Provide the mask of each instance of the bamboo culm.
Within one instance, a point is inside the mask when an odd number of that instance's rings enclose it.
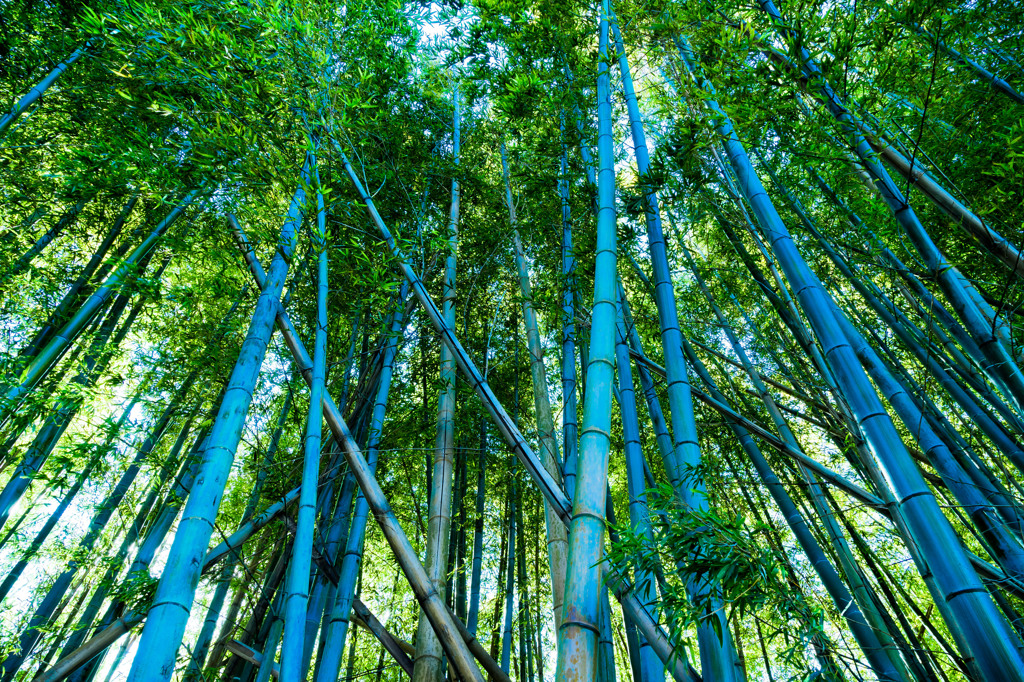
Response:
[[[446,577],[448,561],[455,448],[455,415],[457,367],[451,349],[442,345],[440,362],[436,436],[429,492],[425,567],[434,589],[443,602],[446,598]],[[450,327],[455,327],[456,265],[460,201],[460,189],[458,178],[453,177],[451,189],[451,199],[447,229],[447,249],[441,302],[444,321]],[[417,630],[413,682],[441,682],[443,675],[442,647],[425,613],[420,612]],[[458,89],[453,94],[453,110],[452,148],[454,164],[459,163],[461,115]]]
[[[567,682],[597,680],[599,652],[597,635],[600,631],[601,564],[606,524],[605,520],[607,473],[610,445],[612,388],[614,365],[616,277],[615,186],[609,66],[609,4],[605,0],[599,18],[599,54],[597,86],[598,116],[598,196],[595,279],[582,427],[579,448],[577,478],[569,534],[569,547],[563,617],[558,629],[558,653],[556,677]]]
[[[295,193],[281,231],[278,249],[271,264],[239,356],[227,385],[203,455],[201,471],[189,495],[149,612],[129,678],[131,682],[167,682],[174,672],[176,657],[194,597],[206,548],[213,530],[213,520],[219,507],[259,371],[266,353],[297,230],[301,222],[313,156],[308,155],[303,170],[303,181]]]
[[[37,102],[68,68],[72,66],[86,54],[90,45],[87,43],[74,51],[62,62],[55,67],[37,84],[16,103],[9,112],[0,119],[0,140],[5,136],[11,126]]]

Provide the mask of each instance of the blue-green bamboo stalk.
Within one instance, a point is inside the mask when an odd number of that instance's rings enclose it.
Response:
[[[230,542],[234,535],[226,541],[228,546],[234,548],[222,566],[216,582],[216,587],[199,636],[193,649],[185,680],[197,680],[201,676],[216,625],[221,616],[221,611],[231,584],[231,579],[238,563],[242,560],[240,548],[241,541]],[[270,466],[276,453],[277,445],[285,420],[290,409],[293,396],[292,385],[289,384],[275,430],[272,435],[271,441],[257,470],[256,479],[241,518],[244,522],[250,520],[260,499]],[[211,552],[207,553],[203,569],[205,573],[212,565]]]
[[[516,558],[518,590],[519,595],[517,612],[519,655],[520,670],[519,679],[525,682],[533,682],[532,635],[531,628],[529,588],[527,578],[525,553],[526,547],[526,538],[524,533],[517,547]],[[515,507],[517,529],[526,528],[523,519],[523,505],[521,501]]]
[[[681,334],[657,195],[653,188],[642,181],[647,234],[667,377],[667,390],[675,459],[679,478],[688,477],[700,465],[701,459],[688,376],[681,349]],[[723,613],[716,611],[712,617],[718,619],[720,638],[710,623],[702,622],[698,627],[698,636],[701,652],[703,674],[727,682],[735,679],[737,667],[729,629]],[[650,164],[646,138],[628,62],[618,24],[612,14],[612,23],[621,80],[626,101],[637,169],[642,179],[647,176]],[[708,508],[702,480],[691,480],[681,487],[681,502],[697,511]],[[713,583],[707,589],[714,590]]]
[[[616,358],[618,377],[619,399],[627,474],[627,483],[630,523],[635,533],[643,537],[649,542],[653,541],[645,490],[643,455],[641,445],[634,386],[630,366],[628,341],[621,301],[618,296]],[[642,635],[638,637],[640,674],[642,682],[652,682],[664,680],[664,666],[651,649],[646,639]],[[638,597],[653,615],[657,613],[658,596],[655,585],[655,577],[651,572],[638,571],[634,578]]]
[[[897,666],[903,667],[897,655],[891,660],[878,636],[845,585],[808,530],[804,520],[775,476],[745,429],[734,422],[730,422],[741,443],[786,519],[788,524],[840,611],[846,618],[849,626],[876,676],[881,680],[897,681],[907,679],[907,671],[900,672]],[[799,449],[800,445],[773,398],[754,367],[735,331],[717,304],[685,246],[679,245],[698,286],[710,305],[734,352],[739,359],[755,390],[765,406],[780,437],[792,447]],[[813,488],[818,485],[810,472],[801,467],[801,471]],[[706,371],[698,371],[709,388],[714,385]],[[691,363],[696,369],[699,360],[690,352]]]
[[[680,36],[680,53],[687,68],[707,95],[706,103],[715,114],[717,130],[740,183],[740,189],[755,213],[825,352],[825,357],[855,416],[871,452],[892,488],[899,510],[907,520],[907,541],[919,548],[934,575],[942,596],[962,628],[981,669],[994,679],[1021,680],[1024,668],[1019,639],[1011,632],[974,571],[959,541],[909,454],[832,313],[831,299],[799,253],[793,240],[758,178],[728,116],[714,98],[714,87],[699,74],[688,41]]]
[[[960,467],[967,473],[974,487],[985,495],[994,509],[999,513],[1007,527],[1019,537],[1024,539],[1024,511],[1021,507],[966,440],[955,428],[930,398],[925,390],[908,372],[888,348],[879,345],[887,357],[890,370],[909,391],[916,401],[933,430],[946,442]],[[872,330],[872,336],[876,336]]]
[[[512,633],[514,605],[514,583],[516,548],[516,535],[517,531],[515,509],[518,502],[516,492],[516,487],[513,474],[513,479],[510,485],[509,492],[507,560],[504,593],[504,607],[505,611],[502,632],[502,638],[500,666],[504,672],[509,673],[511,664]]]
[[[562,345],[561,368],[563,411],[563,482],[567,496],[572,499],[575,487],[578,440],[576,370],[576,333],[574,300],[576,285],[576,261],[573,249],[567,148],[564,139],[565,135],[564,112],[560,116],[560,129],[563,137],[558,186],[561,201],[562,231]]]
[[[616,261],[614,146],[611,114],[609,60],[609,4],[604,0],[600,13],[597,90],[598,112],[598,197],[595,276],[582,434],[579,447],[579,463],[569,538],[569,551],[563,617],[558,630],[558,659],[556,677],[567,682],[597,679],[598,670],[597,634],[600,629],[601,564],[605,531],[605,497],[610,446],[612,387],[614,372]]]
[[[616,682],[615,651],[610,616],[611,612],[607,589],[601,589],[600,615],[599,655],[599,673],[601,682]]]
[[[675,491],[682,485],[676,468],[672,440],[666,423],[655,383],[646,364],[638,363],[637,368],[652,427],[665,472]],[[634,352],[645,355],[642,343],[635,326],[628,301],[620,280],[617,285],[618,299],[622,306],[627,341]]]
[[[474,532],[470,590],[470,600],[467,618],[467,629],[473,636],[477,634],[480,603],[480,588],[482,581],[482,569],[485,501],[486,497],[485,492],[487,456],[487,432],[485,419],[481,416],[479,430],[480,431],[475,502]]]
[[[321,519],[327,526],[319,531],[324,538],[322,554],[337,570],[342,562],[344,549],[346,545],[356,494],[355,478],[348,472],[339,485],[340,489],[340,498],[332,516],[328,519],[326,514],[321,514]],[[324,571],[319,571],[306,611],[305,640],[303,653],[304,677],[308,677],[309,669],[313,662],[314,646],[317,642],[317,634],[321,629],[325,632],[330,620],[331,608],[336,598],[337,586]],[[340,463],[343,458],[338,448],[334,459]],[[312,677],[316,678],[320,659],[320,655]],[[322,638],[319,647],[322,651],[325,642]]]
[[[898,669],[905,671],[901,662],[887,660],[880,656],[882,648],[890,658],[899,654],[891,650],[892,644],[881,624],[873,600],[873,596],[861,581],[852,560],[848,564],[842,547],[836,547],[853,589],[854,595],[848,588],[812,533],[803,515],[744,426],[736,420],[727,420],[769,493],[778,506],[795,538],[853,633],[879,679],[905,679],[904,674],[897,674]],[[712,396],[723,402],[727,400],[701,360],[686,342],[684,349],[694,369],[702,379]],[[810,478],[811,473],[802,468]]]
[[[55,67],[37,84],[32,88],[14,104],[11,110],[0,119],[0,140],[4,136],[12,125],[35,104],[58,79],[64,72],[85,55],[90,46],[88,42],[77,49],[66,59]]]
[[[839,310],[836,316],[865,368],[904,424],[915,437],[922,451],[938,472],[947,486],[974,522],[994,551],[994,557],[1006,574],[1019,580],[1024,579],[1024,550],[1017,539],[1013,538],[1004,525],[996,520],[996,512],[978,488],[970,483],[970,479],[951,453],[949,447],[932,428],[929,421],[906,389],[893,377],[885,363]]]
[[[304,452],[295,540],[287,578],[283,608],[284,630],[282,644],[280,682],[299,682],[304,670],[305,617],[309,598],[308,592],[315,525],[315,511],[322,436],[323,406],[326,372],[328,267],[326,221],[323,196],[320,191],[318,171],[314,157],[311,162],[312,173],[317,189],[317,231],[314,237],[314,247],[318,256],[317,319],[309,404],[304,441]]]
[[[30,622],[18,640],[18,653],[7,655],[2,664],[2,682],[11,682],[20,667],[32,652],[42,635],[42,628],[50,619],[59,604],[66,594],[72,581],[77,574],[80,565],[78,559],[72,559],[50,588],[36,609]],[[92,549],[133,482],[145,458],[150,452],[144,448],[139,448],[138,452],[101,504],[99,510],[93,518],[87,531],[78,544],[79,551],[84,554]]]
[[[127,220],[139,200],[139,195],[135,194],[129,200],[116,219],[114,223],[93,255],[52,313],[44,326],[38,331],[30,344],[20,353],[20,357],[33,357],[48,340],[55,326],[61,324],[75,302],[79,300],[89,281],[96,272],[116,238],[120,235]]]
[[[17,383],[7,389],[5,399],[8,411],[42,378],[78,335],[102,308],[112,295],[118,292],[122,283],[152,251],[162,236],[199,194],[200,190],[194,190],[187,194],[114,271],[94,293],[85,301],[71,318],[28,364],[19,377]]]
[[[242,517],[243,521],[235,531],[221,543],[208,551],[204,563],[203,571],[207,571],[214,563],[238,548],[259,529],[263,528],[298,499],[300,489],[296,488],[286,493],[282,498],[255,515],[255,507],[258,497],[252,496]],[[267,466],[275,457],[286,422],[291,410],[293,398],[293,389],[289,387],[264,457],[264,463],[258,471],[255,489],[261,490],[268,472]]]
[[[204,453],[201,471],[187,501],[144,627],[129,677],[130,682],[167,681],[173,675],[176,658],[191,608],[206,550],[248,409],[252,399],[252,393],[267,350],[290,258],[295,246],[295,236],[302,219],[313,159],[309,153],[282,229],[278,246],[240,353],[228,383]]]
[[[348,535],[339,571],[339,579],[334,599],[329,605],[330,614],[325,620],[323,630],[324,647],[319,657],[316,678],[317,682],[332,682],[337,679],[346,637],[356,581],[359,570],[365,538],[369,507],[365,496],[360,492],[356,499],[351,530]],[[408,293],[408,284],[403,284],[399,297],[400,303],[391,324],[382,360],[382,366],[369,429],[366,449],[368,465],[372,471],[376,469],[380,440],[394,369],[394,362],[397,352],[398,340],[404,327],[402,317],[404,301]]]
[[[76,475],[75,482],[65,493],[60,502],[36,534],[31,545],[27,548],[22,557],[9,571],[0,587],[0,602],[6,597],[32,559],[36,554],[77,494],[88,480],[95,468],[111,446],[113,439],[118,436],[138,400],[137,396],[128,403],[117,422],[109,428],[104,444],[96,450],[84,469]]]
[[[1005,80],[987,69],[977,62],[958,51],[939,38],[932,35],[917,23],[908,22],[909,26],[933,47],[937,46],[953,60],[966,66],[977,75],[979,79],[992,85],[995,89],[1008,97],[1018,104],[1024,104],[1024,96]]]
[[[278,671],[275,663],[276,655],[282,636],[282,632],[285,624],[280,612],[283,605],[281,601],[284,594],[283,590],[278,597],[277,602],[271,612],[270,616],[272,623],[262,653],[262,657],[256,673],[255,682],[269,682],[273,673]]]
[[[34,259],[55,239],[69,226],[76,220],[87,200],[81,200],[66,210],[59,220],[45,233],[20,257],[10,267],[0,278],[0,287],[13,278],[29,269]]]

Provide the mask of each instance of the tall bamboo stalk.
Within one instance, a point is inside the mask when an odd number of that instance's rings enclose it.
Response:
[[[547,472],[557,481],[562,474],[550,401],[539,326],[533,303],[529,272],[518,229],[515,207],[512,196],[505,143],[501,142],[501,155],[506,201],[513,230],[513,242],[520,289],[521,304],[529,351],[535,413],[540,444],[541,459]],[[567,532],[564,524],[549,504],[545,503],[545,524],[548,542],[548,560],[550,573],[554,619],[556,626],[561,622],[567,555]]]
[[[51,70],[45,77],[14,104],[10,111],[0,119],[0,140],[6,134],[10,127],[36,103],[58,79],[63,73],[86,54],[90,46],[88,43],[78,48],[66,59]]]
[[[558,630],[558,659],[556,675],[561,681],[594,680],[598,674],[598,647],[597,634],[600,630],[601,563],[605,530],[605,496],[610,445],[612,386],[614,366],[616,275],[615,186],[609,67],[609,4],[604,0],[599,19],[598,99],[598,198],[595,279],[582,429],[579,448],[579,462],[571,523],[569,527],[569,549],[563,617]]]
[[[455,427],[454,422],[457,370],[453,354],[447,346],[441,346],[440,384],[437,413],[437,427],[429,502],[429,515],[425,567],[435,590],[444,601],[446,589],[453,476]],[[460,189],[458,179],[453,177],[450,209],[447,230],[448,241],[442,297],[442,313],[445,323],[453,329],[455,325],[456,262],[460,200]],[[442,648],[425,614],[421,613],[417,629],[415,662],[413,682],[440,682],[443,677]],[[458,89],[455,90],[454,99],[452,146],[455,163],[459,162],[459,153],[461,116]]]
[[[300,183],[293,196],[287,217],[283,224],[277,250],[271,264],[243,345],[227,386],[203,456],[202,471],[189,495],[146,621],[129,677],[132,682],[148,680],[167,682],[174,672],[177,651],[182,639],[200,575],[203,557],[213,530],[213,521],[218,510],[255,386],[268,346],[291,254],[295,249],[296,234],[305,210],[306,191],[315,161],[312,154],[307,154]]]

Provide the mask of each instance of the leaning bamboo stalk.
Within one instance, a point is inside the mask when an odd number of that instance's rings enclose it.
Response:
[[[232,640],[227,643],[227,650],[240,658],[253,664],[263,670],[264,654],[255,650],[248,646],[235,640]],[[275,679],[278,679],[280,675],[280,666],[275,662],[269,670],[269,674]]]
[[[361,601],[357,599],[353,603],[353,610],[358,621],[355,621],[369,631],[381,644],[383,648],[387,651],[406,674],[412,677],[414,668],[413,663],[399,641],[392,636]]]
[[[101,243],[79,275],[51,314],[45,325],[38,331],[30,344],[21,353],[22,357],[33,357],[49,339],[56,326],[63,323],[65,317],[75,302],[79,300],[88,289],[88,282],[97,271],[115,239],[120,235],[127,220],[138,201],[139,195],[134,193],[117,217]]]
[[[273,259],[237,360],[233,368],[203,456],[201,470],[187,500],[142,633],[129,678],[130,682],[167,681],[173,675],[177,653],[183,636],[201,573],[201,566],[213,529],[213,525],[253,396],[253,391],[268,348],[275,315],[304,211],[309,174],[314,163],[312,153],[307,153],[301,180],[293,196],[287,216],[282,225],[278,249]]]
[[[910,27],[923,38],[940,49],[956,62],[962,63],[977,75],[979,79],[992,85],[995,89],[1008,97],[1018,104],[1024,104],[1024,96],[1005,80],[987,69],[979,63],[963,54],[949,45],[944,41],[932,35],[918,24],[908,22]]]
[[[427,574],[364,457],[333,399],[325,392],[323,398],[325,419],[334,437],[341,445],[347,462],[402,570],[409,582],[423,610],[429,615],[433,627],[444,647],[448,659],[464,678],[483,681],[464,642],[459,637],[443,602],[430,583]],[[296,368],[307,382],[311,381],[312,360],[298,336],[286,312],[278,305],[276,318],[282,337],[293,356]],[[260,286],[267,276],[253,254],[235,217],[228,216],[256,284]]]
[[[839,610],[846,618],[852,633],[879,679],[897,682],[905,677],[897,667],[903,664],[896,652],[888,653],[860,607],[841,580],[838,574],[810,533],[804,521],[777,479],[773,482],[774,475],[746,432],[737,430],[735,422],[730,422],[733,429],[785,517],[788,524]],[[680,244],[680,249],[699,289],[712,309],[729,342],[730,347],[739,359],[755,390],[768,412],[778,434],[787,445],[799,450],[799,443],[764,383],[760,379],[736,332],[723,313],[705,282],[685,245]],[[811,473],[800,468],[811,488],[818,489],[818,483]],[[706,370],[701,374],[710,390],[714,385]],[[691,351],[691,362],[699,361]],[[865,607],[868,602],[862,598]]]
[[[917,160],[909,160],[890,144],[880,138],[876,140],[868,137],[869,142],[874,150],[879,153],[883,159],[903,177],[909,181],[942,211],[954,219],[986,249],[990,252],[1019,277],[1024,277],[1024,255],[1019,248],[989,226],[976,214],[954,197],[931,177]]]
[[[0,119],[0,139],[4,136],[10,127],[38,101],[63,73],[82,57],[90,47],[88,42],[76,50],[66,59],[55,67],[37,84],[33,87],[13,106],[11,110]]]
[[[858,120],[833,89],[806,48],[799,46],[795,50],[799,57],[798,68],[807,74],[819,97],[839,124],[856,156],[875,182],[874,186],[909,239],[970,333],[975,337],[984,355],[1006,383],[1020,407],[1024,404],[1024,376],[1010,350],[1010,340],[991,307],[985,302],[978,291],[948,260],[925,229],[915,211],[872,150],[861,130],[862,122]],[[759,0],[759,5],[772,21],[777,33],[787,41],[793,36],[772,0]]]
[[[87,663],[117,641],[122,636],[127,633],[136,625],[142,622],[145,617],[143,613],[133,611],[123,615],[77,649],[61,659],[55,664],[35,679],[39,682],[60,682],[79,668]]]

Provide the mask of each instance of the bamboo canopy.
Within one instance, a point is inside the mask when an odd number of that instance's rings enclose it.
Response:
[[[0,682],[333,682],[355,680],[547,682],[1024,681],[1024,232],[1024,15],[1017,3],[827,2],[473,0],[469,2],[97,0],[84,3],[7,2],[0,17],[0,322]]]

